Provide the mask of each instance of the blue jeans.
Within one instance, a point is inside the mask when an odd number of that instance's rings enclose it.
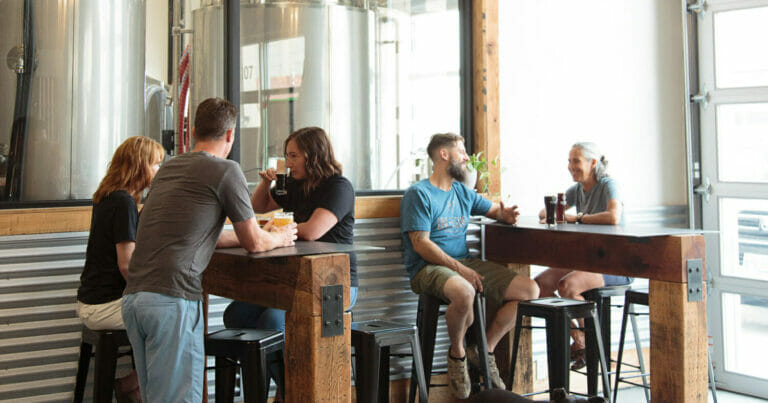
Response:
[[[633,282],[634,278],[623,276],[603,274],[603,278],[604,280],[605,286],[611,286],[628,285]]]
[[[262,306],[238,301],[234,301],[227,306],[224,312],[223,317],[224,325],[228,328],[271,329],[285,331],[285,311],[279,309],[269,308]],[[358,287],[350,287],[350,310],[354,307],[357,297]]]
[[[193,301],[151,292],[140,292],[123,296],[122,304],[122,315],[133,352],[143,402],[198,402],[202,400],[204,360],[204,324],[202,308],[202,301]]]

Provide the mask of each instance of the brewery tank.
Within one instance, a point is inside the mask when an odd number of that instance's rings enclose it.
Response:
[[[35,201],[89,199],[103,176],[114,150],[127,137],[142,134],[144,129],[145,0],[102,1],[98,0],[0,0],[0,51],[6,58],[8,68],[0,68],[0,95],[7,99],[0,104],[0,151],[12,149],[4,155],[7,167],[16,164],[15,175],[5,175],[0,181],[4,201]],[[14,182],[18,187],[9,198],[6,192]],[[27,81],[21,86],[23,76]]]
[[[240,6],[241,88],[241,125],[240,162],[249,182],[258,181],[258,171],[266,168],[270,157],[282,156],[284,139],[294,130],[308,126],[317,126],[326,130],[331,138],[336,157],[343,166],[344,173],[357,189],[370,189],[372,180],[369,161],[371,150],[370,139],[375,128],[374,77],[375,39],[373,2],[361,0],[332,1],[328,0],[282,1],[262,0],[258,2],[243,1]],[[223,8],[220,1],[212,0],[193,11],[194,32],[192,41],[190,99],[192,119],[195,107],[205,98],[225,95],[224,72]]]

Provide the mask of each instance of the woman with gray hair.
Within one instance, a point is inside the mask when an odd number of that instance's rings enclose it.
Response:
[[[580,142],[573,145],[569,154],[568,168],[575,183],[565,191],[566,210],[575,205],[577,214],[565,214],[566,222],[573,223],[618,225],[623,223],[623,205],[616,182],[607,173],[607,160],[600,152],[596,144],[588,142]],[[581,293],[599,287],[630,284],[632,280],[630,277],[610,275],[557,268],[548,268],[534,279],[540,287],[540,297],[554,296],[556,291],[561,297],[580,300],[584,300]],[[585,344],[583,331],[572,330],[571,335],[574,340],[571,350],[572,369],[582,368],[585,364],[584,355]],[[542,220],[545,213],[543,209],[539,215]]]

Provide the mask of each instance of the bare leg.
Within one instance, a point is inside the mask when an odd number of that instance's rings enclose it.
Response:
[[[472,307],[474,302],[475,290],[462,276],[453,276],[446,281],[443,290],[445,296],[449,301],[445,317],[450,340],[451,344],[449,353],[452,358],[463,358],[465,355],[463,340],[466,332],[474,320]]]
[[[555,292],[558,288],[558,285],[563,278],[573,271],[569,269],[549,268],[536,276],[535,280],[540,289],[540,293],[539,297],[551,297],[555,296]]]
[[[578,300],[584,300],[581,294],[586,291],[604,286],[604,280],[602,274],[578,271],[573,271],[561,279],[558,285],[558,292],[561,297]],[[571,348],[573,350],[585,349],[584,332],[574,329],[570,331],[574,342]],[[583,327],[583,319],[579,319],[579,327]]]
[[[486,332],[488,348],[488,352],[493,352],[496,346],[503,336],[513,329],[515,324],[518,301],[538,298],[539,292],[539,288],[536,282],[524,276],[516,276],[510,283],[505,291],[504,297],[505,303],[497,312],[495,317]]]

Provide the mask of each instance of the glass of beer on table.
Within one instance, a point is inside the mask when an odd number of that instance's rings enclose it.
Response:
[[[268,215],[256,215],[257,222],[260,228],[261,227],[262,227],[268,223],[272,218]]]
[[[274,216],[274,225],[277,227],[281,227],[293,223],[293,212],[277,212]]]

